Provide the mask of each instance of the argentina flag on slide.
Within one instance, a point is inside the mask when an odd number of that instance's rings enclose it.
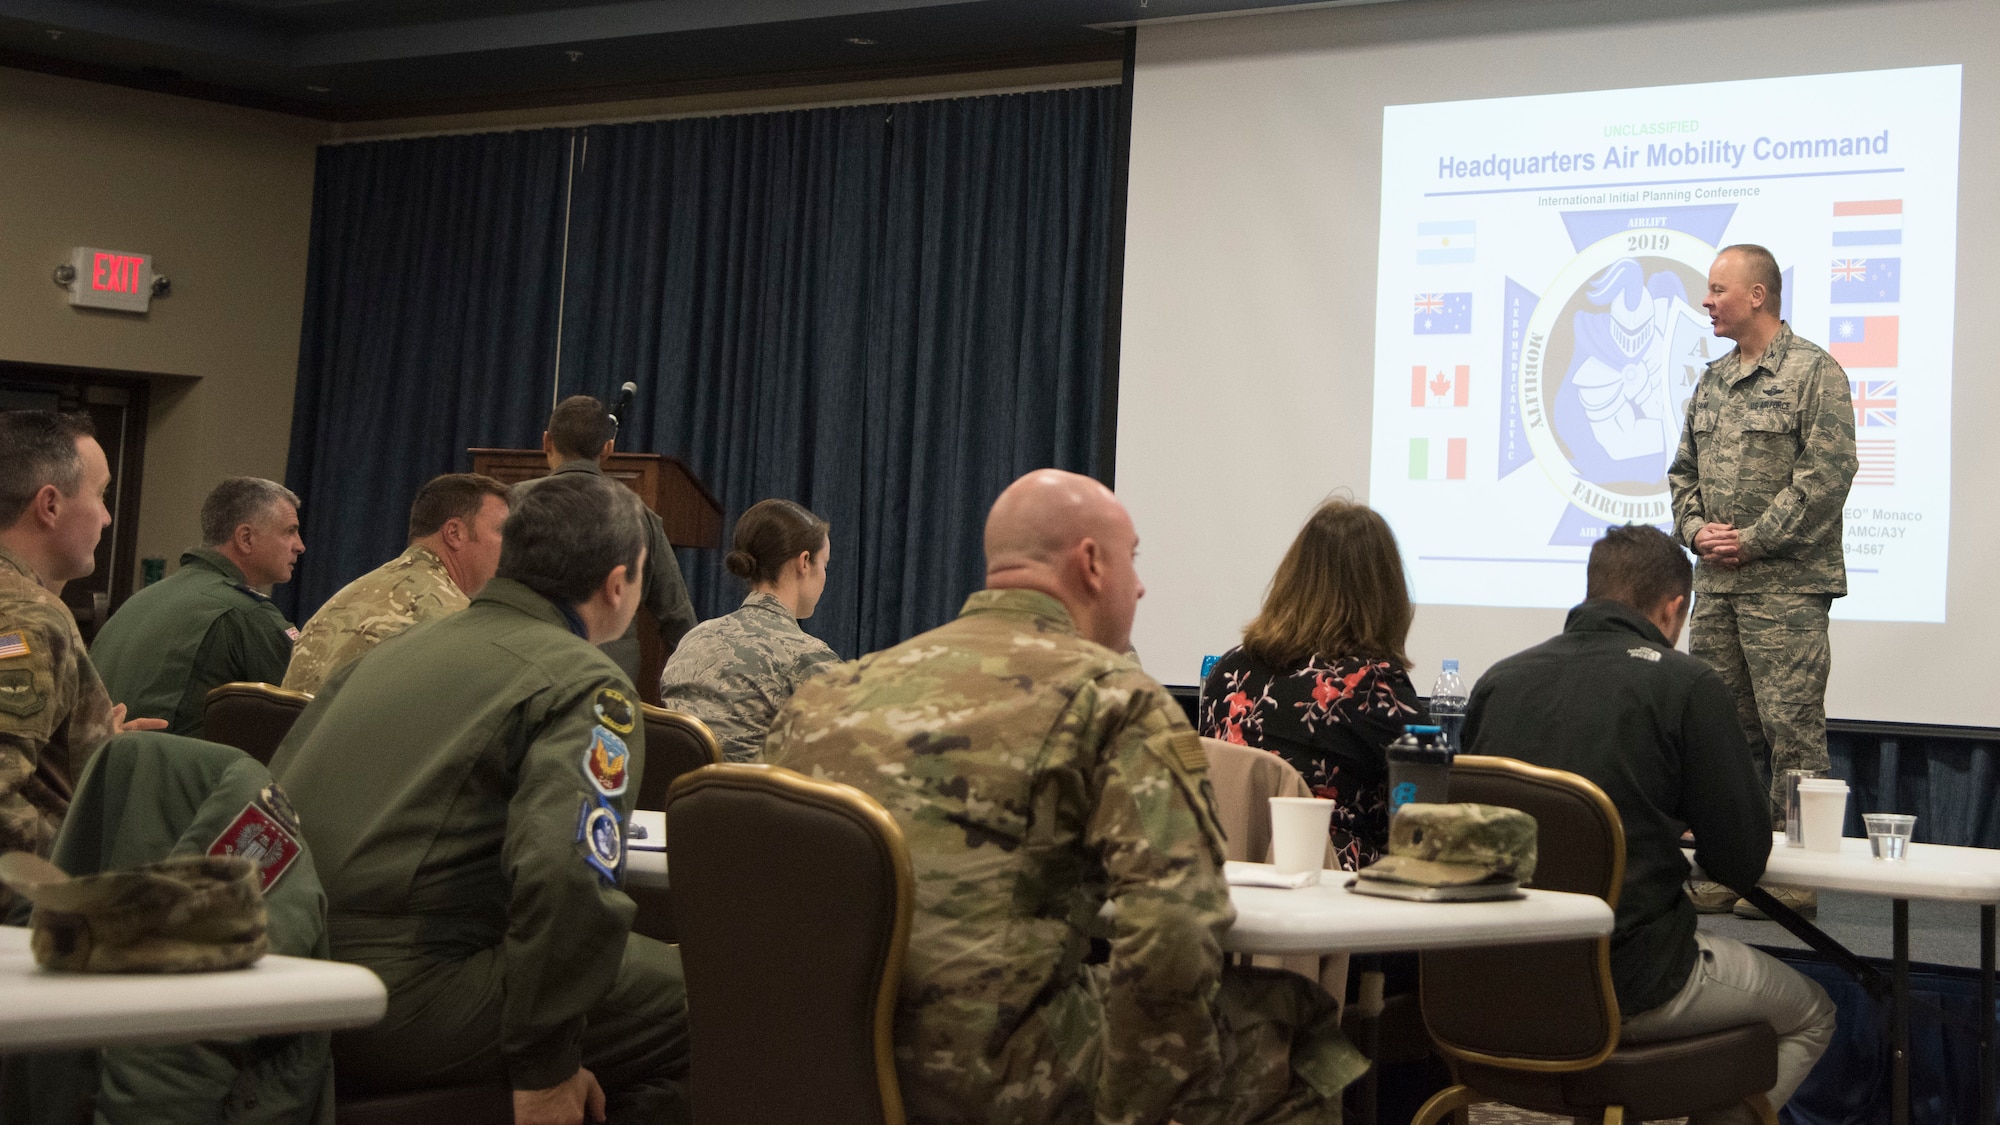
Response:
[[[1417,261],[1418,265],[1469,264],[1475,262],[1476,236],[1476,222],[1472,220],[1422,222],[1418,224]]]

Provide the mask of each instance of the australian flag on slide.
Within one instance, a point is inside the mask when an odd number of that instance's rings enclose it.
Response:
[[[1896,302],[1900,300],[1900,258],[1842,258],[1833,260],[1831,275],[1831,303]]]
[[[1454,292],[1450,293],[1420,293],[1414,298],[1414,334],[1466,334],[1471,332],[1472,292]]]

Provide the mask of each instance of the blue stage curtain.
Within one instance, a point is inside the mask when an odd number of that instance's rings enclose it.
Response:
[[[948,619],[983,578],[980,533],[990,500],[1021,471],[1049,465],[1095,474],[1100,411],[1118,88],[1106,87],[593,127],[584,130],[350,145],[322,155],[291,479],[306,490],[308,553],[298,586],[301,613],[400,548],[402,513],[421,479],[465,464],[465,446],[536,444],[550,401],[558,306],[562,319],[559,391],[611,398],[627,379],[641,388],[619,448],[680,456],[725,505],[724,543],[742,509],[769,495],[798,499],[834,524],[829,588],[808,627],[847,657],[880,648]],[[421,167],[478,168],[466,151],[508,152],[490,173],[533,180],[464,197],[407,185]],[[743,595],[714,552],[680,552],[700,615],[727,613]],[[489,255],[484,274],[430,271],[422,284],[409,277],[431,243]],[[314,526],[340,531],[315,543]]]
[[[1891,1055],[1890,1012],[1887,999],[1878,1002],[1840,969],[1795,949],[1760,947],[1823,986],[1837,1007],[1835,1036],[1828,1050],[1779,1116],[1786,1125],[1853,1125],[1891,1120]],[[1911,978],[1911,1125],[1960,1125],[1977,1120],[1978,1080],[1977,1020],[1979,1011],[1977,971],[1951,967],[1913,964]],[[1882,959],[1868,959],[1887,976],[1891,965]]]
[[[981,526],[993,496],[1018,474],[1043,465],[1095,472],[1117,89],[1084,89],[589,128],[578,156],[564,340],[563,389],[605,395],[627,379],[639,384],[641,406],[620,445],[682,456],[725,505],[725,542],[735,517],[759,498],[797,499],[833,523],[829,587],[808,627],[846,657],[881,648],[947,620],[982,582]],[[720,567],[721,552],[681,553],[699,611],[706,618],[734,609],[743,591]]]
[[[468,446],[537,444],[549,410],[561,278],[568,134],[557,129],[321,147],[318,155],[307,287],[286,483],[301,496],[305,551],[292,582],[275,590],[279,603],[300,623],[343,584],[399,553],[406,539],[409,506],[422,482],[440,473],[469,469]]]
[[[2000,849],[2000,811],[1992,797],[2000,783],[2000,742],[1935,737],[1886,739],[1873,735],[1835,733],[1828,738],[1833,775],[1849,780],[1850,796],[1846,836],[1865,836],[1861,813],[1883,811],[1916,815],[1915,839],[1924,842]]]

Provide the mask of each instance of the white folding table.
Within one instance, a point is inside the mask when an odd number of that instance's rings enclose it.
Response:
[[[373,971],[351,964],[269,954],[248,968],[232,971],[171,974],[99,974],[47,972],[34,965],[27,928],[0,926],[0,1053],[235,1038],[371,1025],[386,1012],[386,989]]]
[[[1787,845],[1783,833],[1776,833],[1762,884],[1851,892],[1892,899],[1892,1109],[1894,1125],[1907,1125],[1909,1110],[1909,900],[1918,899],[1978,904],[1981,922],[1981,1015],[1978,1031],[1980,1066],[1980,1125],[1993,1125],[1995,1100],[1995,987],[1996,907],[2000,905],[2000,850],[1915,843],[1909,844],[1905,861],[1891,862],[1874,859],[1867,839],[1843,837],[1839,852],[1818,852]]]

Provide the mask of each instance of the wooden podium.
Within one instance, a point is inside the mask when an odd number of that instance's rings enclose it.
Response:
[[[719,503],[680,460],[667,456],[643,453],[614,453],[601,465],[606,475],[632,489],[650,509],[660,516],[669,541],[676,547],[718,548],[723,513]],[[510,485],[548,475],[547,459],[542,449],[471,448],[474,472],[488,475]],[[658,704],[658,680],[667,655],[660,640],[658,626],[649,609],[640,608],[638,634],[641,647],[640,682],[635,685],[645,701]]]

